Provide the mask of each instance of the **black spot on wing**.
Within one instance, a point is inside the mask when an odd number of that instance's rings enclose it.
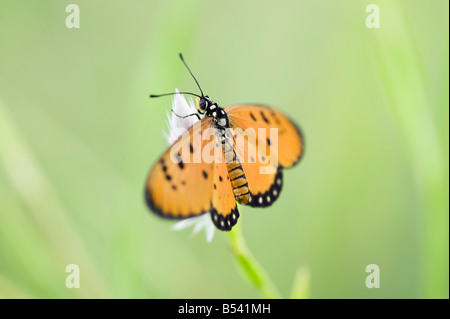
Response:
[[[260,112],[260,113],[263,120],[268,124],[270,124],[269,120],[267,119],[263,111]]]
[[[161,158],[159,162],[162,166],[162,169],[165,174],[167,170],[167,165],[166,167],[164,159]]]

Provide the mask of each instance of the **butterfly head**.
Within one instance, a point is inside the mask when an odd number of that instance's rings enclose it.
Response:
[[[206,110],[213,104],[211,100],[208,96],[200,96],[202,97],[197,97],[196,101],[198,112],[201,114],[205,114]]]

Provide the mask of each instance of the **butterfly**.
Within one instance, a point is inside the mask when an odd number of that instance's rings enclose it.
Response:
[[[239,104],[223,108],[204,94],[198,82],[180,53],[180,58],[197,84],[201,95],[188,92],[178,92],[149,96],[153,98],[170,95],[181,94],[196,96],[197,112],[182,117],[195,116],[199,119],[176,140],[154,165],[148,176],[145,187],[145,199],[150,210],[163,218],[183,219],[209,213],[214,224],[219,230],[228,231],[237,223],[239,216],[237,203],[254,207],[266,207],[272,205],[279,196],[283,185],[282,170],[296,165],[302,157],[304,150],[304,140],[299,127],[279,111],[267,106],[252,104]]]

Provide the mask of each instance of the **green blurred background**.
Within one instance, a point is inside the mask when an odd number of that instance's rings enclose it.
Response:
[[[258,102],[274,106],[290,115],[303,128],[307,151],[300,165],[285,172],[285,183],[281,197],[272,207],[260,210],[241,206],[240,225],[248,245],[284,296],[288,296],[297,267],[307,267],[310,272],[310,295],[314,298],[449,298],[449,277],[448,188],[449,184],[448,1],[330,1],[120,1],[76,1],[80,8],[80,29],[68,29],[65,25],[67,1],[0,1],[0,297],[121,298],[260,298],[259,292],[245,282],[236,269],[225,235],[217,231],[213,242],[207,245],[203,233],[191,238],[191,230],[171,232],[172,221],[163,220],[148,212],[143,199],[143,187],[148,171],[167,146],[163,133],[171,98],[149,100],[148,94],[170,92],[176,88],[197,92],[196,87],[177,55],[182,52],[206,92],[222,106],[243,102]],[[66,289],[66,264],[80,265],[81,289]],[[373,263],[380,266],[380,289],[367,289],[365,267]],[[380,29],[366,28],[366,6],[371,3],[380,5]]]

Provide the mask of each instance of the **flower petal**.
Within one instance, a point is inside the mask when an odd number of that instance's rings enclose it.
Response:
[[[173,144],[178,137],[196,122],[198,121],[197,116],[188,116],[184,118],[182,117],[191,114],[197,114],[195,103],[190,99],[187,101],[184,95],[180,94],[175,94],[173,99],[172,106],[172,111],[167,113],[168,119],[168,126],[169,132],[166,136],[169,144]],[[174,89],[176,93],[179,93],[178,89]]]
[[[206,239],[206,240],[209,244],[213,239],[215,232],[216,227],[214,225],[210,219],[210,223],[205,227]]]
[[[171,226],[171,229],[175,231],[178,231],[189,227],[197,221],[195,220],[199,217],[193,217],[189,218],[182,220],[179,222]]]

